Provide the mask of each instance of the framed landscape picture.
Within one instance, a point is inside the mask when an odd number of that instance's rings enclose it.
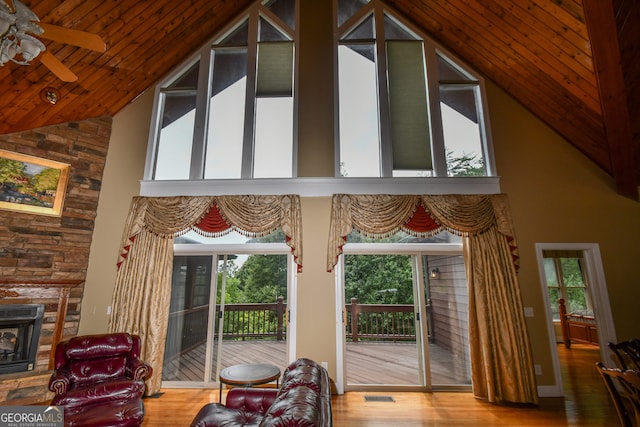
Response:
[[[70,165],[63,163],[8,151],[0,149],[0,209],[44,215],[61,216],[68,178]]]

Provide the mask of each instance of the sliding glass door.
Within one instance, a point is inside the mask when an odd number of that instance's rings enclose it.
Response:
[[[277,245],[260,254],[257,248],[246,252],[221,253],[219,247],[217,252],[206,254],[174,254],[172,294],[162,377],[164,385],[211,386],[217,383],[220,370],[232,365],[243,363],[270,363],[285,367],[288,361],[288,314],[291,309],[288,299],[289,290],[294,278],[292,257],[287,253],[278,253]],[[207,251],[202,246],[197,252]]]
[[[461,243],[448,241],[443,244],[364,243],[345,245],[340,270],[341,288],[344,293],[343,327],[344,385],[347,390],[369,389],[383,387],[405,387],[425,390],[440,389],[470,389],[471,381],[468,329],[468,295],[465,269]]]
[[[432,388],[463,388],[471,386],[468,319],[468,290],[463,255],[436,255],[420,254],[422,265],[427,322],[428,326],[428,348],[431,384]]]
[[[415,307],[413,258],[409,255],[369,254],[345,255],[345,299],[346,305],[345,342],[347,384],[352,386],[361,385],[424,385],[422,356],[419,311]]]

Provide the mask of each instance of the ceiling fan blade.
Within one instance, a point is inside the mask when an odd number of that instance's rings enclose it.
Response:
[[[48,52],[43,52],[41,55],[41,62],[54,74],[61,80],[65,82],[72,82],[77,81],[78,77],[61,62],[53,55]]]
[[[62,27],[55,25],[39,22],[36,24],[44,30],[40,37],[48,39],[99,52],[104,52],[106,49],[106,44],[99,35],[92,33]]]

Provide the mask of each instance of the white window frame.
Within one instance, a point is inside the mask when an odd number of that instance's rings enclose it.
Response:
[[[212,264],[215,273],[217,266],[216,261],[219,256],[240,254],[245,255],[287,255],[287,334],[286,355],[287,363],[291,363],[297,359],[296,351],[297,323],[297,270],[295,261],[290,249],[285,243],[195,243],[191,244],[174,244],[173,249],[175,256],[212,256]],[[209,388],[218,386],[220,382],[205,380],[201,382],[181,381],[164,381],[162,386],[178,388]],[[209,318],[213,319],[217,287],[217,274],[212,274],[211,285]],[[206,359],[211,359],[211,348],[207,347]],[[207,337],[209,343],[212,337]],[[208,374],[205,378],[211,378]]]
[[[334,269],[336,314],[335,321],[336,343],[336,377],[335,382],[337,394],[344,394],[346,389],[346,339],[344,322],[346,318],[344,311],[345,304],[344,295],[345,272],[344,255],[407,255],[411,256],[434,255],[463,255],[463,243],[373,243],[346,243],[343,247],[343,252],[339,257]],[[424,352],[428,341],[426,337],[427,326],[426,321],[426,315],[421,315],[421,331],[424,335],[421,352],[421,357],[426,360],[425,369],[429,369],[429,361]],[[430,391],[431,383],[427,383],[425,378],[425,386],[394,386],[386,387],[393,389]],[[419,298],[416,303],[421,307],[426,306],[422,299],[424,295],[424,284],[420,283]],[[422,272],[417,272],[418,276],[422,277]]]
[[[260,17],[267,18],[271,21],[279,22],[278,18],[259,1],[249,6],[244,14],[225,27],[213,38],[206,43],[195,53],[156,85],[145,164],[144,181],[154,181],[155,170],[161,124],[164,90],[175,81],[181,78],[187,70],[199,61],[198,85],[196,92],[196,111],[190,161],[189,181],[203,180],[205,167],[209,109],[209,98],[214,57],[213,52],[214,46],[223,40],[247,20],[249,24],[247,51],[247,95],[245,99],[245,112],[241,175],[240,181],[253,179],[255,115],[255,79],[258,41],[257,28]],[[297,106],[298,79],[294,75],[293,100],[293,141],[292,176],[297,177]],[[294,46],[298,46],[299,32],[299,0],[295,0],[296,21],[294,30],[291,35]],[[293,69],[298,70],[298,49],[294,48]],[[171,180],[164,180],[160,182],[171,182]]]
[[[338,126],[334,126],[335,138],[335,173],[333,177],[297,177],[298,162],[297,125],[298,98],[294,97],[293,178],[231,179],[203,179],[195,174],[195,169],[200,174],[204,167],[204,146],[193,146],[192,153],[198,149],[203,154],[192,162],[193,177],[188,180],[167,180],[155,181],[153,178],[161,116],[161,89],[168,86],[198,61],[206,72],[200,71],[198,76],[208,87],[210,80],[211,47],[214,42],[227,36],[246,18],[246,14],[222,29],[220,33],[173,71],[156,86],[144,174],[140,184],[140,195],[150,197],[175,196],[232,195],[241,194],[274,195],[297,194],[303,197],[329,197],[337,192],[360,194],[500,194],[500,178],[496,175],[489,127],[484,128],[486,135],[485,154],[486,168],[488,176],[451,178],[444,176],[424,178],[395,177],[369,178],[339,178],[339,151]],[[194,129],[194,134],[204,135],[208,116],[207,110],[209,101],[207,96],[202,96],[196,102],[202,116],[201,128]],[[431,56],[439,52],[456,61],[456,65],[465,71],[471,73],[462,62],[432,41],[435,50],[431,51]],[[483,120],[489,123],[487,101],[484,93],[484,80],[480,80]],[[300,28],[299,11],[299,0],[296,0],[295,42],[298,46]],[[294,71],[299,69],[299,49],[294,48]],[[334,79],[337,83],[337,49],[334,49]],[[446,161],[434,159],[437,168],[446,170]],[[294,77],[294,96],[298,92],[299,78]],[[334,111],[337,124],[338,109],[336,104]],[[435,120],[434,124],[441,127],[441,122]],[[336,100],[338,87],[334,85]],[[334,0],[334,13],[338,8]],[[260,6],[255,4],[250,9]]]
[[[484,79],[460,60],[437,43],[421,30],[402,18],[402,25],[423,42],[427,79],[428,103],[433,169],[435,177],[447,178],[446,155],[440,104],[437,56],[443,57],[454,63],[456,67],[473,78],[469,83],[477,83],[479,92],[478,119],[486,177],[497,176],[494,157]],[[389,114],[386,55],[384,44],[378,39],[384,36],[384,16],[388,15],[398,21],[399,14],[384,4],[383,0],[372,0],[334,31],[334,60],[335,68],[334,75],[337,83],[339,77],[338,64],[338,47],[341,43],[341,34],[345,34],[354,29],[373,13],[375,21],[378,91],[379,104],[378,109],[380,124],[380,146],[381,178],[392,178],[393,168],[392,149]],[[340,148],[339,85],[335,84],[334,90],[335,150],[334,168],[336,177],[340,177]],[[337,17],[337,0],[334,0],[334,10]],[[422,179],[431,180],[433,176]]]

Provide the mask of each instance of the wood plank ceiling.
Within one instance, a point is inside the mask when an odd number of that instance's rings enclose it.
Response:
[[[444,46],[496,83],[613,177],[618,193],[637,200],[640,182],[640,21],[640,3],[633,0],[389,0],[388,4],[423,28]],[[104,54],[45,40],[47,50],[80,77],[76,83],[62,83],[37,60],[28,67],[10,63],[0,68],[0,134],[106,115],[114,115],[205,42],[222,26],[245,9],[252,0],[191,0],[180,2],[165,0],[134,1],[130,0],[23,0],[43,22],[99,34],[108,45]],[[47,86],[59,91],[60,99],[55,105],[45,104],[38,95]]]

